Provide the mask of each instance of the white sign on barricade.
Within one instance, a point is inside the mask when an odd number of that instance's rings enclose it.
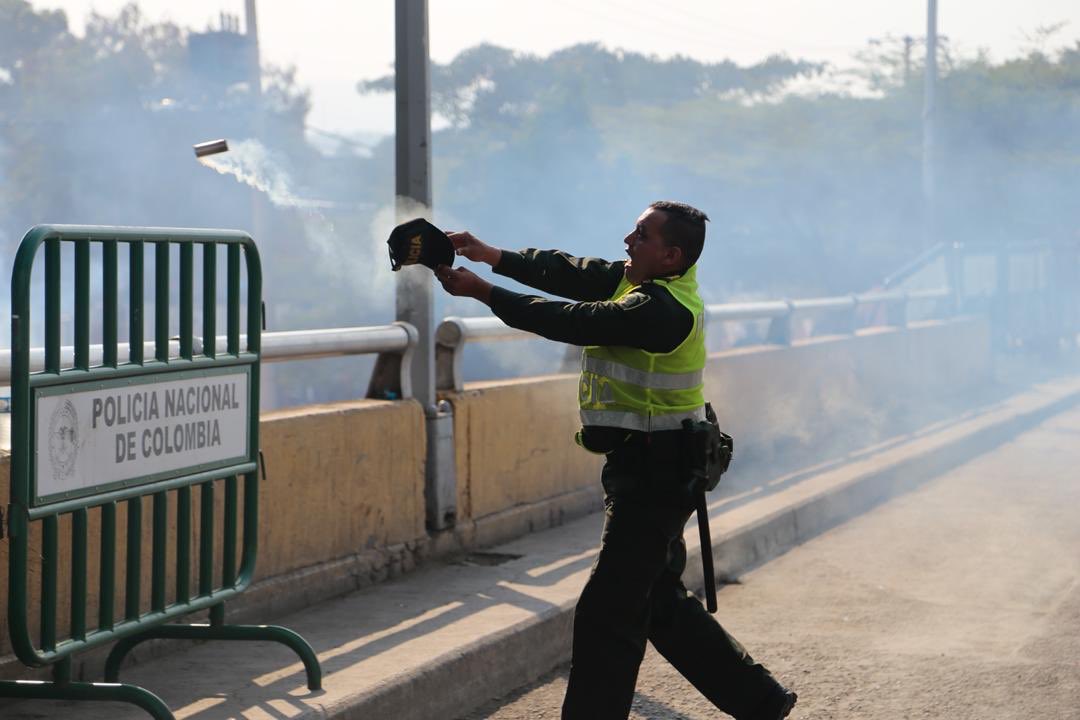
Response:
[[[249,368],[230,368],[170,373],[119,380],[40,388],[35,392],[34,425],[35,505],[112,488],[139,484],[247,461],[249,454]]]

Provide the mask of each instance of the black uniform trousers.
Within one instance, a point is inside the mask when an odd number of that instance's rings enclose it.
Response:
[[[694,504],[688,491],[678,431],[636,436],[608,454],[602,474],[606,513],[601,549],[575,611],[571,670],[562,711],[562,720],[626,720],[647,640],[716,707],[740,720],[753,720],[764,703],[783,689],[770,673],[745,651],[685,588],[680,579],[686,563],[686,548],[681,536]]]

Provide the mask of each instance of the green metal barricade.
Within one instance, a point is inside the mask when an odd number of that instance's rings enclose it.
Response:
[[[36,226],[23,238],[12,271],[12,417],[8,627],[19,660],[32,667],[53,666],[53,682],[0,681],[0,697],[132,702],[161,719],[174,717],[159,697],[141,687],[117,684],[120,662],[133,645],[150,638],[268,640],[287,644],[302,658],[311,690],[321,687],[321,670],[312,648],[297,634],[281,627],[226,625],[223,604],[252,583],[257,548],[259,371],[261,316],[261,269],[256,247],[250,236],[236,231],[153,228]],[[106,683],[73,682],[71,655],[116,640],[106,662]],[[43,318],[32,317],[32,277],[41,247],[43,251]],[[217,346],[219,249],[225,257],[224,347]],[[31,358],[31,332],[44,321],[44,358]],[[168,622],[202,609],[209,611],[209,624],[176,624]],[[127,344],[119,342],[122,296],[127,296]],[[62,323],[71,318],[73,346],[61,347]],[[201,333],[195,334],[196,287],[201,288]],[[153,317],[144,314],[145,295],[152,287]],[[153,277],[143,278],[152,252]],[[72,310],[62,314],[65,298]]]

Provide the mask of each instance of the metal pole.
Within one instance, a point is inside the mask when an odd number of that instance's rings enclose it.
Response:
[[[430,102],[428,40],[428,0],[396,0],[396,192],[398,217],[400,221],[413,217],[430,214],[431,201]],[[396,320],[411,323],[419,332],[419,343],[413,355],[412,368],[412,387],[414,395],[426,408],[435,405],[432,278],[427,268],[417,265],[404,268],[397,273],[396,298]]]
[[[935,103],[937,71],[936,55],[937,41],[937,0],[928,0],[923,120],[922,186],[924,205],[924,249],[933,245],[936,241],[936,190],[935,175],[936,135],[935,131],[936,111]]]
[[[245,34],[248,39],[248,47],[252,87],[253,92],[256,98],[261,98],[261,74],[256,5],[256,0],[245,0]]]
[[[395,76],[396,106],[396,196],[398,221],[431,214],[431,177],[430,80],[427,0],[396,0],[396,53]],[[396,275],[396,320],[409,323],[419,332],[411,366],[411,382],[413,395],[425,409],[427,444],[425,495],[427,527],[434,532],[454,526],[456,518],[456,483],[452,408],[447,402],[436,403],[434,333],[433,277],[428,269],[420,265],[403,267]]]
[[[247,41],[248,65],[248,81],[251,87],[253,103],[252,132],[254,139],[261,143],[265,134],[265,119],[261,86],[261,61],[259,45],[256,0],[245,0],[245,34]],[[250,193],[251,207],[251,235],[257,242],[264,243],[268,241],[268,213],[270,212],[262,191],[252,188]],[[260,404],[262,409],[275,409],[278,405],[278,396],[275,379],[276,369],[269,367],[264,367],[261,372]],[[272,318],[275,307],[273,301],[276,288],[268,288],[263,299],[270,306],[268,310]]]

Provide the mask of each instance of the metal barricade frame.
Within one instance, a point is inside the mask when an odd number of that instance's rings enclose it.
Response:
[[[281,627],[225,625],[224,603],[244,590],[253,580],[257,548],[259,383],[261,347],[261,263],[252,237],[240,231],[166,228],[38,225],[25,234],[12,268],[12,432],[8,626],[16,656],[30,667],[53,666],[53,682],[0,681],[0,697],[132,702],[160,720],[171,720],[173,714],[155,694],[138,686],[117,684],[120,663],[133,646],[151,638],[264,640],[284,643],[301,656],[311,690],[321,687],[321,669],[311,646],[296,633]],[[89,483],[74,469],[78,453],[97,452],[89,425],[79,423],[73,402],[90,403],[96,413],[108,404],[93,393],[126,392],[156,401],[159,390],[200,397],[215,377],[220,378],[214,408],[223,414],[230,445],[219,442],[223,456],[197,462],[177,459],[153,472]],[[61,367],[61,245],[74,246],[74,355],[71,367]],[[31,275],[40,249],[44,248],[44,370],[30,371]],[[58,637],[58,574],[61,566],[60,517],[70,515],[70,612],[66,636]],[[104,668],[106,683],[72,682],[70,657],[79,651],[116,641]],[[101,365],[91,365],[91,246],[101,249]],[[97,628],[87,627],[89,512],[99,512]],[[29,555],[31,528],[40,522],[41,552],[38,641],[31,630]],[[142,603],[143,501],[151,497],[149,609]],[[119,247],[127,248],[128,343],[117,342],[120,302]],[[225,348],[217,345],[218,247],[225,247]],[[118,533],[117,510],[122,502],[125,508],[124,608],[117,608]],[[196,352],[194,301],[196,245],[202,254],[202,343]],[[144,319],[146,246],[154,251],[154,317]],[[169,492],[176,494],[174,565],[168,566]],[[170,353],[170,321],[174,288],[178,299],[179,353]],[[46,493],[46,461],[55,481],[83,482],[73,489]],[[210,624],[168,624],[200,609],[209,611]],[[193,558],[193,489],[198,487],[198,558]],[[153,357],[144,356],[143,327],[146,319],[153,325]],[[215,542],[217,485],[223,486],[220,542]],[[246,277],[246,333],[241,333],[242,258]],[[40,438],[48,403],[55,405],[48,423],[47,462]],[[174,246],[179,257],[178,288],[171,287],[170,258]],[[116,464],[122,462],[121,444],[136,459],[126,437],[116,434]],[[189,425],[174,425],[180,443],[196,436]],[[100,453],[89,457],[87,475],[101,472]],[[169,571],[176,572],[171,602],[165,597]],[[234,419],[243,416],[242,440],[237,439]],[[129,357],[119,358],[117,349],[126,346]],[[162,454],[170,430],[163,431]]]

